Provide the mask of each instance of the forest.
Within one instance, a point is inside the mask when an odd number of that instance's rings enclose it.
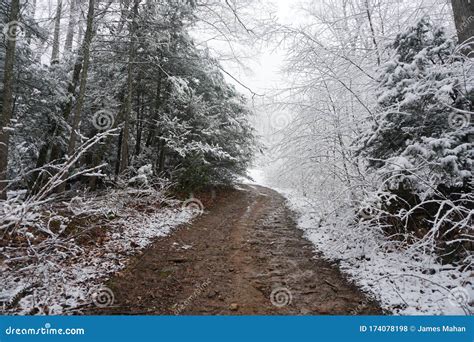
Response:
[[[473,113],[474,109],[474,3],[461,0],[0,0],[2,31],[0,50],[0,312],[10,314],[275,314],[390,314],[472,314],[474,307],[473,253],[474,245]],[[144,280],[136,274],[151,274],[155,263],[161,270],[134,291],[126,287]],[[347,291],[347,298],[317,302],[331,290],[336,293]],[[324,292],[305,296],[311,283]],[[262,261],[245,268],[247,255]],[[324,280],[317,276],[326,267],[332,270]],[[140,267],[132,261],[138,256],[144,257]],[[231,283],[240,284],[238,289],[226,287]]]

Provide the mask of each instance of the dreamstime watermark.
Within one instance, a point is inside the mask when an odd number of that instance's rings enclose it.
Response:
[[[461,307],[469,305],[470,300],[470,296],[467,290],[461,287],[458,287],[451,290],[448,297],[450,304],[457,307],[457,306],[461,306]]]
[[[278,131],[283,129],[289,126],[291,122],[291,119],[289,114],[284,112],[277,112],[279,113],[274,113],[271,117],[270,124],[273,129]]]
[[[290,278],[299,282],[301,278],[302,279],[308,279],[314,276],[314,271],[310,269],[303,269],[300,267],[300,263],[297,262],[293,260],[288,260],[289,270],[291,270],[288,276]]]
[[[85,204],[83,198],[79,197],[75,197],[71,199],[71,200],[68,204],[68,209],[75,215],[79,215],[83,213],[84,212],[84,208],[83,210]]]
[[[360,301],[358,305],[349,312],[349,315],[360,315],[364,314],[371,303],[368,299],[363,299],[365,300]]]
[[[361,209],[360,209],[358,213],[361,218],[367,220],[368,220],[374,217],[375,213],[375,209],[371,207],[365,207]]]
[[[194,216],[201,216],[204,212],[204,206],[202,202],[198,199],[193,196],[191,196],[188,200],[184,201],[181,208],[184,212],[186,210],[192,212]]]
[[[85,328],[53,328],[50,323],[45,323],[44,327],[34,328],[17,328],[10,326],[5,329],[5,334],[8,335],[85,335]]]
[[[13,41],[14,41],[19,37],[17,36],[23,32],[24,32],[24,27],[22,23],[18,21],[12,21],[5,24],[4,25],[2,31],[4,36],[6,40]]]
[[[93,115],[92,122],[93,126],[98,130],[103,131],[105,131],[112,128],[114,124],[114,116],[111,111],[105,110],[100,110]]]
[[[448,123],[451,128],[456,129],[461,129],[469,126],[470,122],[470,114],[468,113],[451,113],[448,118]]]
[[[466,29],[472,24],[474,23],[474,16],[468,16],[470,17],[466,18],[456,30],[458,34],[463,32]]]
[[[291,292],[288,288],[284,287],[279,287],[274,289],[273,289],[270,295],[270,300],[272,304],[273,305],[279,308],[290,305],[292,302],[293,297]]]
[[[90,291],[89,295],[92,302],[95,306],[99,308],[103,308],[108,307],[113,305],[115,301],[115,297],[113,292],[110,288],[103,286],[95,288],[94,288]]]
[[[205,282],[198,286],[194,291],[191,296],[188,297],[185,301],[180,304],[175,304],[173,310],[175,315],[179,315],[184,310],[198,297],[203,293],[203,292],[211,283],[210,279],[208,278]]]

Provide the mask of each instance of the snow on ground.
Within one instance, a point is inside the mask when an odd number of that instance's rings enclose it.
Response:
[[[124,205],[109,198],[94,204],[95,208],[108,214],[113,213],[114,219],[107,223],[105,233],[101,241],[91,246],[81,246],[73,241],[48,241],[51,247],[36,258],[30,255],[27,262],[22,263],[20,268],[15,262],[22,256],[15,255],[16,250],[4,247],[0,248],[0,254],[7,258],[0,265],[0,302],[3,300],[3,311],[0,303],[0,312],[20,314],[69,314],[82,307],[95,303],[101,305],[99,300],[106,301],[108,306],[113,303],[113,293],[100,285],[106,280],[125,267],[130,256],[138,253],[150,244],[158,237],[167,235],[176,227],[191,220],[195,213],[185,209],[177,208],[175,201],[174,206],[151,210],[142,206]]]
[[[472,313],[474,308],[469,306],[469,302],[473,298],[474,292],[470,271],[463,272],[451,265],[442,265],[431,255],[398,248],[396,242],[389,241],[386,237],[381,234],[374,233],[373,229],[363,225],[352,227],[343,224],[335,225],[320,225],[320,219],[315,213],[315,207],[308,199],[287,191],[283,191],[291,208],[299,214],[298,225],[304,231],[305,235],[324,256],[330,260],[338,262],[341,269],[365,291],[370,294],[380,302],[383,308],[395,314],[406,315],[462,315]]]
[[[249,175],[252,180],[247,180],[249,179],[243,180],[243,183],[248,184],[264,184],[265,182],[265,176],[263,171],[262,170],[254,169],[249,169],[248,172]]]
[[[291,190],[274,188],[286,197],[290,208],[298,215],[298,226],[304,231],[305,235],[314,245],[316,250],[322,253],[325,258],[338,263],[340,269],[364,291],[377,300],[386,311],[401,315],[463,315],[473,313],[474,283],[471,271],[467,270],[463,272],[451,265],[442,265],[431,255],[423,254],[418,251],[400,248],[397,242],[388,240],[384,235],[363,224],[355,226],[345,220],[344,215],[340,215],[336,223],[330,224],[321,220],[316,202]],[[252,171],[257,175],[261,185],[269,186],[262,172]]]

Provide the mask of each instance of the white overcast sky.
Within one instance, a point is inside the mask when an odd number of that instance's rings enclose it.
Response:
[[[282,50],[273,51],[270,46],[263,46],[260,51],[256,51],[256,56],[254,60],[244,62],[248,69],[236,68],[236,63],[228,63],[221,60],[222,66],[240,81],[257,93],[267,93],[267,90],[272,88],[281,82],[278,79],[280,69],[282,64],[283,54]],[[295,17],[291,15],[292,9],[301,1],[297,0],[263,0],[274,5],[279,22],[286,23],[294,22]],[[54,17],[57,4],[57,0],[39,0],[37,4],[37,10],[36,14],[37,20],[42,22],[49,18]],[[247,95],[251,95],[250,92],[241,86],[231,78],[226,76],[229,82],[236,85],[237,89]],[[212,42],[212,40],[206,42],[212,49],[219,50],[219,42]],[[68,8],[63,8],[63,17],[62,24],[67,25]],[[44,55],[44,63],[49,62],[49,52]],[[50,30],[54,29],[50,20]],[[202,37],[196,36],[197,40]],[[62,29],[64,34],[65,28]]]
[[[220,61],[226,71],[230,72],[233,76],[239,80],[238,82],[226,75],[225,76],[229,83],[234,84],[239,91],[250,98],[253,92],[257,94],[262,94],[264,97],[255,96],[251,102],[255,115],[251,120],[259,135],[266,138],[274,133],[270,123],[272,115],[281,110],[276,110],[274,106],[270,108],[262,104],[269,104],[268,99],[265,95],[271,96],[274,91],[285,86],[286,82],[281,73],[284,62],[285,52],[283,47],[275,48],[275,42],[268,42],[269,44],[263,44],[259,49],[252,50],[254,58],[244,61],[245,68],[239,67],[233,62]],[[296,15],[297,8],[299,8],[300,0],[265,0],[274,5],[278,22],[283,24],[294,25],[302,22],[301,16]],[[216,42],[208,41],[208,45],[213,49],[218,50],[223,44]],[[240,84],[240,82],[252,90],[251,92]]]
[[[251,70],[244,70],[236,67],[234,63],[230,64],[222,61],[225,68],[231,72],[241,82],[250,88],[256,93],[261,94],[266,94],[271,90],[281,84],[280,74],[280,70],[283,64],[284,52],[282,48],[276,49],[270,46],[264,46],[258,51],[255,60],[245,65]],[[300,2],[297,0],[267,0],[274,4],[277,10],[276,14],[280,23],[290,23],[297,19],[294,15],[294,8]],[[251,95],[251,93],[229,77],[227,77],[228,81],[233,84],[242,92],[247,95]],[[209,44],[212,46],[212,42]]]

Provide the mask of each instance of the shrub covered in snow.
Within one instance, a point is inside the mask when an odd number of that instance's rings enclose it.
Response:
[[[372,131],[363,137],[361,152],[368,159],[370,167],[380,176],[381,221],[389,226],[388,231],[393,234],[412,233],[418,238],[428,239],[433,243],[432,248],[441,248],[440,254],[465,258],[472,249],[473,210],[474,206],[473,185],[474,149],[472,139],[474,127],[470,121],[473,108],[472,98],[473,92],[465,86],[473,81],[474,63],[456,50],[455,42],[447,38],[443,29],[433,26],[428,18],[422,18],[417,24],[398,35],[392,45],[393,56],[382,68],[379,79],[380,89],[378,96],[378,116]],[[385,196],[382,191],[388,191],[389,195]]]

